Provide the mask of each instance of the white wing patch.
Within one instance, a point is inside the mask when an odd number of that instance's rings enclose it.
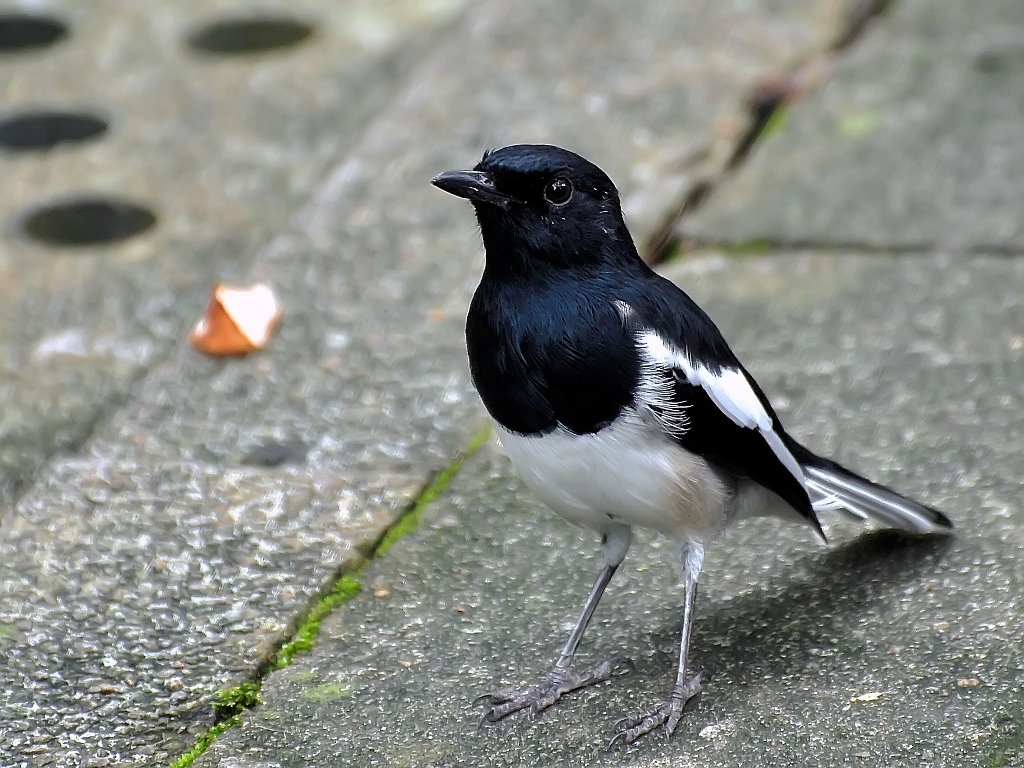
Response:
[[[724,368],[715,373],[706,368],[694,365],[687,357],[679,354],[676,369],[682,371],[687,381],[692,384],[701,386],[723,413],[739,426],[750,429],[772,430],[772,421],[741,370]]]
[[[671,374],[671,368],[667,367],[662,359],[650,354],[638,341],[638,348],[641,354],[640,367],[640,374],[636,396],[637,405],[652,417],[669,436],[679,439],[689,431],[690,421],[687,411],[690,405],[676,397],[675,384]],[[635,316],[631,307],[625,302],[615,301],[614,306],[627,330],[634,331]]]
[[[651,329],[638,327],[633,310],[627,303],[616,301],[615,308],[623,322],[634,333],[638,349],[642,355],[641,382],[641,396],[650,394],[655,398],[653,404],[662,409],[666,400],[674,400],[652,382],[665,380],[666,369],[679,372],[690,385],[701,387],[721,412],[738,426],[757,430],[786,469],[806,488],[806,480],[802,468],[774,429],[772,420],[744,373],[738,368],[722,368],[717,372],[696,363],[684,352],[668,342]],[[683,412],[687,427],[689,420]]]

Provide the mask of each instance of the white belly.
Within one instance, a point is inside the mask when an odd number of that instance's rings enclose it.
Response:
[[[706,539],[723,527],[732,495],[721,478],[702,458],[685,450],[629,410],[609,426],[594,434],[576,435],[562,428],[541,437],[520,436],[497,426],[498,435],[508,455],[526,485],[555,512],[574,523],[602,531],[614,523],[654,529],[672,537]]]

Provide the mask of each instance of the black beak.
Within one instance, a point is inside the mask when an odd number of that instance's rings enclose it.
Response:
[[[493,176],[489,173],[482,171],[460,170],[454,170],[441,173],[434,177],[431,183],[437,187],[456,196],[476,202],[480,202],[498,206],[507,210],[510,204],[517,201],[496,189]]]

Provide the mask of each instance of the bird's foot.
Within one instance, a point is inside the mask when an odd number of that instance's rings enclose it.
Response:
[[[515,689],[508,689],[485,694],[474,700],[473,705],[482,704],[487,708],[480,722],[480,727],[497,722],[514,713],[527,708],[535,715],[557,702],[563,695],[572,691],[608,680],[614,674],[632,666],[631,662],[624,657],[615,656],[581,673],[575,673],[568,669],[555,668],[549,672],[545,680],[539,684]]]
[[[701,691],[702,671],[687,679],[681,687],[672,690],[665,701],[645,712],[621,718],[612,727],[617,731],[608,744],[608,749],[621,745],[627,745],[662,725],[666,737],[670,737],[679,723],[687,703]]]

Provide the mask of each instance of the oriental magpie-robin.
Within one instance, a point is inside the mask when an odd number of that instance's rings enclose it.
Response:
[[[650,269],[639,257],[622,217],[617,189],[598,167],[570,151],[548,145],[515,145],[486,153],[473,170],[443,172],[432,180],[436,187],[473,202],[486,252],[486,264],[467,317],[467,340],[472,379],[496,426],[501,442],[526,485],[558,514],[601,535],[603,565],[576,624],[550,672],[539,685],[484,695],[484,722],[495,722],[521,709],[543,710],[568,692],[606,679],[613,673],[613,660],[583,672],[572,669],[572,658],[604,590],[628,550],[634,525],[654,529],[677,541],[682,551],[684,598],[681,640],[675,681],[664,703],[619,721],[611,743],[629,743],[660,726],[671,735],[687,701],[701,690],[701,673],[686,676],[698,578],[706,545],[730,522],[750,516],[775,515],[808,525],[823,538],[817,512],[834,508],[896,528],[920,532],[947,531],[953,526],[945,515],[864,478],[808,450],[786,432],[762,390],[737,359],[710,318],[682,290]]]

